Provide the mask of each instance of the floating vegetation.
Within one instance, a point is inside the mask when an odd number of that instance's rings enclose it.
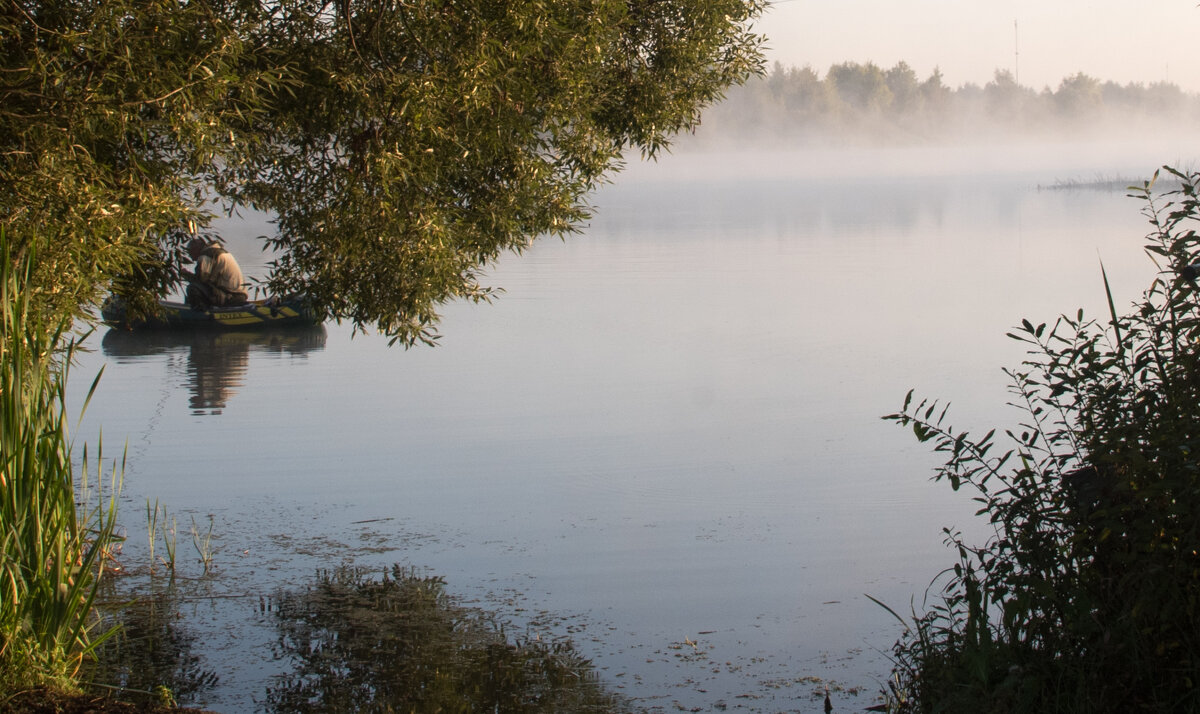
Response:
[[[414,570],[395,566],[378,578],[359,568],[343,568],[318,574],[316,584],[303,590],[279,592],[271,604],[279,634],[276,656],[289,662],[291,673],[277,677],[275,685],[268,688],[264,708],[273,712],[375,711],[436,712],[501,711],[515,713],[559,712],[634,712],[627,702],[604,690],[589,661],[576,652],[569,641],[544,642],[538,636],[511,641],[489,613],[461,605],[445,593],[442,577],[418,575]]]
[[[1098,175],[1090,179],[1056,179],[1052,184],[1038,184],[1038,190],[1090,190],[1115,192],[1128,190],[1132,187],[1141,187],[1145,182],[1146,178],[1139,178],[1116,176],[1107,177],[1102,175]]]
[[[1174,191],[1179,189],[1183,183],[1173,174],[1166,174],[1160,175],[1156,173],[1152,181],[1150,177],[1108,176],[1101,174],[1097,174],[1090,179],[1071,178],[1067,179],[1056,179],[1052,184],[1038,184],[1038,190],[1088,190],[1114,192],[1134,191],[1140,193],[1145,190],[1148,181],[1151,181],[1156,192]]]

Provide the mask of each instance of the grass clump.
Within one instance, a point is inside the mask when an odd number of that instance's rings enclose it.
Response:
[[[1181,182],[1178,189],[1156,199],[1149,181],[1134,191],[1153,227],[1146,250],[1158,270],[1153,282],[1127,314],[1118,314],[1105,276],[1109,314],[1099,321],[1086,319],[1081,311],[1049,325],[1026,322],[1010,336],[1029,345],[1028,359],[1009,372],[1013,402],[1024,414],[1018,429],[976,436],[946,425],[946,408],[933,401],[914,401],[911,391],[900,413],[887,416],[947,456],[934,479],[971,490],[996,534],[981,546],[968,543],[957,532],[945,531],[958,561],[935,582],[936,601],[915,618],[894,649],[894,671],[885,698],[894,712],[1200,712],[1200,348],[1200,295],[1194,282],[1200,243],[1193,226],[1200,215],[1199,174],[1166,169]]]
[[[88,506],[88,454],[84,448],[79,506],[64,408],[67,373],[77,343],[69,337],[70,322],[49,323],[30,306],[30,258],[14,262],[8,241],[0,234],[0,405],[0,692],[13,692],[34,687],[71,688],[81,662],[108,633],[97,636],[93,604],[99,580],[114,539],[116,472],[107,504],[98,488],[95,505]]]

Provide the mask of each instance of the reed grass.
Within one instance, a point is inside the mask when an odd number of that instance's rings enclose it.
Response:
[[[71,442],[64,413],[68,370],[77,347],[66,321],[50,325],[31,308],[31,257],[15,263],[8,240],[0,233],[0,291],[0,435],[0,692],[38,686],[54,686],[70,689],[81,662],[113,631],[99,633],[93,606],[105,562],[117,539],[114,533],[116,495],[122,470],[113,465],[107,497],[102,486],[103,453],[96,453],[95,503],[78,503]],[[81,493],[88,495],[89,457],[84,446],[81,473]],[[99,379],[97,375],[84,403],[90,400]]]
[[[156,546],[158,534],[158,520],[160,513],[160,506],[156,500],[152,508],[149,498],[146,502],[146,513],[149,560],[149,567],[152,575],[156,564]]]
[[[175,516],[170,516],[170,526],[168,527],[166,521],[167,515],[164,507],[163,539],[166,552],[166,556],[162,561],[172,575],[175,573],[176,565],[176,550],[177,528],[177,521]]]
[[[203,567],[203,571],[205,575],[209,575],[213,562],[212,538],[213,524],[213,517],[210,513],[209,518],[208,530],[202,535],[193,515],[191,525],[191,531],[193,543],[199,557],[199,561]]]
[[[157,565],[160,561],[172,576],[175,572],[176,561],[177,519],[169,514],[165,506],[161,506],[156,499],[152,507],[149,499],[146,501],[146,513],[149,556],[149,574],[154,575]],[[156,556],[156,545],[160,534],[166,552],[166,556]]]

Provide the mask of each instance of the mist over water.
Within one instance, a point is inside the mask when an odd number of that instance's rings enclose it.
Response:
[[[1166,149],[1159,161],[1173,162],[1200,117],[1200,97],[1166,81],[1121,84],[1079,72],[1062,78],[1054,87],[1037,88],[1021,85],[1011,71],[997,68],[991,82],[948,86],[937,68],[924,78],[902,61],[887,69],[871,63],[841,62],[819,71],[809,66],[790,68],[776,62],[766,74],[729,89],[727,97],[704,112],[701,125],[689,136],[682,137],[682,144],[710,148],[769,149],[874,148],[914,147],[937,160],[937,154],[950,147],[991,147],[1006,150],[1036,148],[1058,155],[1065,146],[1097,145],[1099,155],[1110,160],[1119,146]]]
[[[1038,323],[1079,308],[1100,317],[1105,309],[1099,265],[1102,259],[1121,305],[1148,286],[1153,268],[1140,249],[1149,226],[1124,191],[1046,188],[1060,181],[1115,176],[1146,179],[1162,163],[1190,162],[1200,145],[1143,134],[1131,142],[964,143],[939,147],[700,150],[699,140],[654,163],[634,163],[594,197],[595,216],[581,234],[502,259],[486,281],[506,289],[494,305],[448,305],[439,348],[388,349],[385,339],[333,324],[299,341],[165,339],[139,347],[98,333],[71,386],[79,397],[101,364],[107,371],[76,439],[90,441],[101,425],[112,447],[129,438],[122,517],[130,536],[123,558],[144,558],[140,518],[146,498],[215,523],[217,577],[205,581],[219,595],[186,613],[202,656],[221,681],[200,700],[220,712],[251,710],[279,665],[270,659],[272,632],[254,613],[257,597],[342,561],[379,568],[399,561],[443,576],[449,590],[489,606],[516,631],[572,638],[612,689],[651,709],[808,710],[821,681],[834,683],[839,710],[862,709],[887,673],[886,652],[900,626],[865,593],[905,612],[952,557],[942,546],[942,526],[986,536],[968,496],[929,481],[937,458],[880,416],[898,409],[908,389],[952,402],[951,422],[972,429],[1012,424],[1001,368],[1019,363],[1022,348],[1003,334],[1024,317]],[[253,240],[270,226],[245,219],[222,222],[222,230],[249,275],[261,275],[266,262]],[[217,407],[196,392],[220,373],[212,364],[234,364]]]

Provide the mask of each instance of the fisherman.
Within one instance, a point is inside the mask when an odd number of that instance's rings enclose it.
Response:
[[[248,294],[244,289],[242,272],[233,256],[218,242],[196,237],[187,244],[186,250],[195,263],[195,273],[184,269],[181,274],[188,280],[184,301],[193,309],[202,310],[212,307],[237,306],[247,304]]]

